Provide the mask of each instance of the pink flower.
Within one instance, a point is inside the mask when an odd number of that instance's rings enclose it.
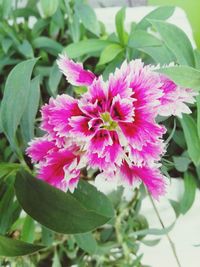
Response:
[[[188,113],[189,109],[184,102],[193,103],[195,94],[191,89],[185,89],[181,88],[168,79],[152,70],[152,66],[144,66],[141,60],[134,60],[129,63],[125,61],[120,68],[110,75],[108,81],[103,81],[102,77],[97,77],[89,71],[84,70],[82,65],[74,62],[61,54],[57,64],[70,84],[88,86],[88,90],[79,100],[67,95],[56,96],[56,99],[51,98],[48,104],[42,107],[42,129],[48,133],[44,137],[33,141],[27,151],[33,162],[38,162],[38,177],[63,190],[69,189],[73,191],[77,184],[80,176],[80,171],[82,167],[98,168],[103,176],[108,180],[115,179],[120,183],[133,185],[138,182],[143,182],[153,197],[157,198],[165,192],[165,178],[159,169],[161,157],[165,152],[165,145],[162,137],[166,131],[165,127],[157,123],[156,119],[157,115],[181,115],[181,113]]]
[[[163,75],[160,75],[161,80],[162,84],[161,88],[163,91],[163,95],[160,99],[161,106],[160,104],[158,111],[160,115],[165,116],[169,116],[173,115],[182,118],[182,113],[186,113],[187,114],[191,113],[191,111],[187,105],[184,103],[188,103],[192,104],[195,102],[195,98],[193,98],[199,94],[195,92],[192,89],[186,88],[181,87],[177,85],[172,81]]]

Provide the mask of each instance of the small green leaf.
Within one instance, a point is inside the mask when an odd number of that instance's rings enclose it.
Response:
[[[85,28],[98,36],[99,36],[100,31],[100,27],[95,13],[93,9],[87,4],[79,2],[75,2],[75,11],[78,17],[79,17],[83,24]]]
[[[148,21],[150,21],[155,29],[158,31],[167,47],[172,51],[176,58],[178,63],[184,65],[194,66],[194,55],[192,46],[186,34],[181,29],[174,25],[169,23],[157,20],[152,20],[152,19]]]
[[[47,0],[40,0],[41,5],[43,13],[45,17],[49,17],[53,15],[56,11],[58,7],[59,3],[59,0],[55,0],[51,1]]]
[[[85,251],[93,255],[94,254],[96,253],[97,249],[97,243],[93,236],[91,232],[87,233],[79,234],[74,235],[76,241],[79,247]]]
[[[195,199],[196,187],[196,183],[194,178],[191,174],[187,173],[185,173],[184,178],[184,187],[185,189],[182,200],[180,202],[180,212],[183,214],[187,213],[187,211],[191,208],[193,203]]]
[[[123,51],[123,49],[120,45],[116,44],[111,44],[107,46],[102,52],[100,56],[100,58],[98,64],[98,65],[102,65],[107,63],[113,60],[119,53]]]
[[[30,86],[30,82],[32,71],[37,59],[29,59],[31,60],[24,61],[15,66],[9,74],[6,81],[3,99],[1,105],[1,124],[4,132],[12,146],[16,147],[15,142],[14,144],[16,130],[20,122],[22,116],[26,107],[27,102],[29,94]]]
[[[126,9],[124,7],[122,8],[118,11],[116,15],[115,22],[116,29],[120,43],[123,45],[125,45],[127,43],[128,37],[126,32],[125,31],[124,20],[125,22],[125,11]]]
[[[35,235],[35,223],[33,219],[28,215],[27,215],[24,222],[21,234],[21,240],[27,242],[32,243],[34,241]]]
[[[34,130],[35,118],[38,110],[40,97],[40,77],[38,76],[31,80],[31,84],[29,94],[28,100],[25,111],[24,112],[21,121],[21,126],[22,134],[26,143],[28,143],[34,136]]]
[[[187,88],[191,88],[199,91],[200,89],[200,71],[188,66],[173,66],[175,67],[170,67],[162,68],[158,70],[157,71],[164,74],[173,80],[175,83]]]
[[[24,58],[32,58],[34,57],[34,53],[31,45],[27,40],[24,40],[18,47],[19,52],[23,55],[26,57]]]
[[[59,70],[57,64],[55,63],[52,67],[51,69],[49,78],[48,83],[49,88],[51,95],[55,97],[57,94],[58,90],[58,86],[60,82],[62,75],[62,74]]]
[[[36,252],[40,250],[45,248],[44,246],[36,245],[35,245],[21,241],[12,239],[4,236],[0,235],[0,256],[11,257],[21,256],[31,254]]]
[[[148,246],[152,246],[150,247],[157,245],[160,241],[162,239],[155,239],[153,240],[143,240],[139,241],[141,242],[145,245]]]
[[[84,40],[77,43],[73,43],[67,46],[64,50],[64,52],[66,52],[69,57],[73,59],[89,53],[102,51],[104,48],[110,44],[111,44],[109,41],[97,39],[87,39],[89,40]]]
[[[62,267],[62,265],[61,265],[59,256],[57,250],[55,250],[54,254],[52,267]]]
[[[184,114],[182,119],[180,121],[184,132],[186,143],[187,143],[188,153],[191,159],[196,166],[198,166],[200,162],[200,140],[198,136],[197,130],[197,126],[195,122],[191,116]]]
[[[35,178],[27,172],[23,171],[17,175],[15,183],[16,196],[23,209],[33,218],[45,226],[57,232],[68,234],[78,233],[82,233],[90,231],[101,225],[105,224],[107,222],[113,217],[114,213],[111,203],[106,196],[101,193],[94,187],[88,183],[81,180],[79,183],[78,187],[73,194],[69,193],[65,193],[55,188],[40,180]]]
[[[189,165],[191,161],[188,157],[182,156],[173,156],[173,159],[175,167],[178,171],[183,172],[187,171]]]
[[[173,12],[174,14],[175,7],[171,6],[162,6],[164,7],[159,7],[155,9],[148,14],[136,25],[136,29],[140,29],[145,30],[151,25],[148,20],[150,19],[165,20],[172,16]]]

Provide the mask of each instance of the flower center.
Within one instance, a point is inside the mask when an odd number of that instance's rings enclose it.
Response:
[[[106,113],[102,113],[101,116],[102,119],[104,123],[102,127],[103,128],[109,130],[116,130],[117,126],[118,126],[117,122],[114,121],[111,117],[109,112],[104,112]]]

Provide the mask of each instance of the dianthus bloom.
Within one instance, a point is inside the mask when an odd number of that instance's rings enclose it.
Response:
[[[190,89],[181,88],[164,76],[154,72],[152,66],[146,66],[139,60],[134,60],[129,63],[125,61],[120,68],[110,75],[108,81],[104,81],[102,77],[96,77],[92,72],[84,70],[82,64],[73,62],[65,56],[61,55],[58,61],[58,66],[65,76],[69,83],[75,86],[85,86],[89,89],[78,100],[64,94],[50,99],[49,104],[42,106],[42,123],[41,128],[48,133],[44,137],[33,140],[27,150],[28,154],[37,165],[39,178],[65,191],[68,189],[72,192],[77,185],[82,167],[98,168],[102,178],[111,181],[115,180],[120,184],[126,184],[133,185],[138,182],[143,182],[153,197],[157,198],[165,192],[165,178],[159,169],[161,156],[165,153],[165,145],[162,137],[166,131],[165,127],[156,122],[156,117],[160,115],[165,116],[176,115],[181,117],[181,113],[190,113],[189,109],[185,103],[194,103],[195,93]]]

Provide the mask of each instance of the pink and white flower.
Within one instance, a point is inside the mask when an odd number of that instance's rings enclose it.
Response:
[[[144,66],[141,60],[134,60],[129,63],[125,61],[120,68],[110,75],[108,81],[104,81],[102,77],[96,77],[92,72],[84,70],[82,64],[76,63],[61,54],[57,65],[72,85],[88,87],[88,91],[79,99],[75,99],[67,95],[61,95],[50,99],[49,104],[42,106],[42,129],[46,131],[47,135],[32,142],[27,151],[33,162],[39,162],[38,167],[39,178],[63,190],[69,189],[73,190],[77,185],[82,167],[99,168],[101,176],[111,179],[116,179],[121,183],[126,183],[133,185],[138,182],[143,182],[153,197],[157,198],[165,192],[165,178],[159,169],[161,157],[165,152],[163,137],[166,131],[165,127],[157,123],[156,118],[160,114],[166,116],[173,115],[181,116],[181,113],[188,113],[189,109],[185,103],[193,103],[195,94],[192,90],[179,87],[167,78],[153,71],[151,66]]]

